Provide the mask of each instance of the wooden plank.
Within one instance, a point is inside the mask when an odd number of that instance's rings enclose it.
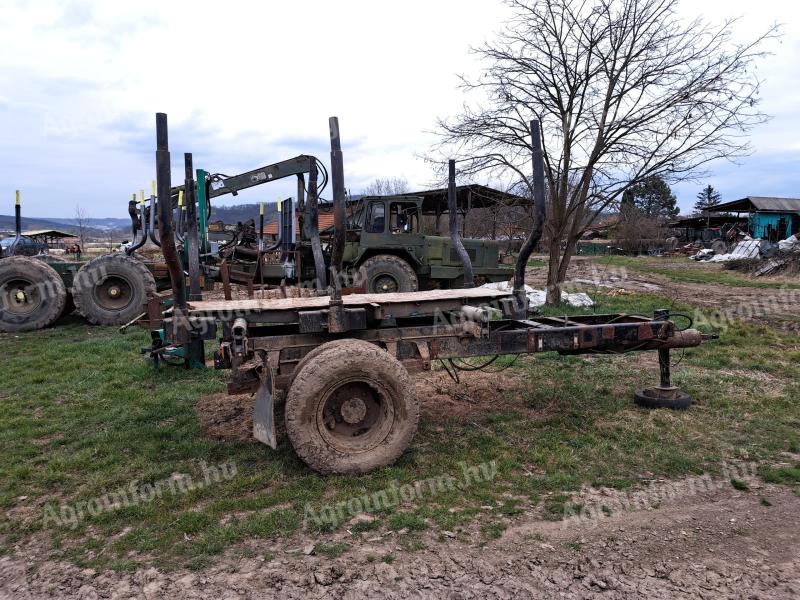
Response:
[[[467,288],[469,289],[435,290],[403,293],[381,294],[350,294],[342,297],[344,305],[352,307],[374,304],[385,305],[415,303],[434,303],[438,301],[463,299],[465,304],[473,303],[483,300],[488,301],[511,296],[511,292],[482,288]],[[246,311],[250,312],[267,311],[323,309],[329,305],[329,296],[306,298],[255,299],[224,301],[215,300],[209,301],[194,301],[189,303],[189,312],[206,314],[227,311]]]

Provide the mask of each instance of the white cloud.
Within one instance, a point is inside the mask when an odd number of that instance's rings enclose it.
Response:
[[[406,1],[401,3],[308,1],[304,3],[202,2],[141,2],[5,2],[0,35],[0,213],[9,212],[14,188],[26,190],[26,215],[69,216],[78,201],[94,216],[122,216],[131,191],[148,186],[153,172],[154,112],[169,113],[176,181],[183,175],[178,162],[183,151],[194,151],[196,165],[223,172],[247,169],[305,152],[327,158],[327,117],[338,115],[342,126],[347,186],[354,191],[376,176],[403,175],[415,186],[425,186],[432,178],[428,166],[415,156],[428,149],[436,117],[455,113],[463,102],[455,73],[474,73],[480,67],[467,49],[491,37],[508,13],[505,5],[489,0]],[[754,155],[734,171],[746,182],[774,156],[800,155],[795,113],[800,89],[796,74],[800,52],[795,5],[766,0],[755,6],[740,0],[716,1],[701,5],[708,18],[742,14],[741,35],[751,35],[776,20],[787,22],[785,38],[758,70],[764,78],[764,109],[776,118],[753,134]],[[770,189],[789,196],[796,173],[770,170]],[[265,199],[292,193],[289,185],[257,191]],[[686,3],[686,14],[697,8]]]

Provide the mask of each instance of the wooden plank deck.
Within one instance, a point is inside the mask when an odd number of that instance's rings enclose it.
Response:
[[[383,306],[398,304],[434,305],[438,302],[463,300],[463,304],[474,304],[511,296],[511,292],[482,288],[470,288],[466,289],[438,290],[385,294],[352,294],[341,297],[346,307],[354,307],[377,304]],[[228,301],[222,300],[198,301],[189,302],[189,314],[213,314],[223,312],[234,312],[289,311],[323,309],[328,306],[330,298],[326,296],[305,298],[259,299],[235,300]]]

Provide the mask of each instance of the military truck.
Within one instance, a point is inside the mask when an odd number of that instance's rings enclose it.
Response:
[[[436,288],[446,289],[463,285],[463,267],[460,258],[449,237],[424,233],[425,205],[432,203],[430,197],[409,194],[393,196],[367,196],[350,203],[343,259],[343,268],[350,272],[349,279],[353,285],[369,293],[386,293],[405,292]],[[461,238],[471,260],[477,282],[503,281],[510,278],[510,270],[499,266],[499,243],[491,240]],[[314,281],[315,273],[309,236],[302,236],[292,247],[300,254],[299,263],[306,266],[300,273],[299,280]],[[275,283],[285,276],[284,270],[276,266],[264,270],[264,281]],[[333,226],[320,231],[327,263],[329,259],[327,249]]]

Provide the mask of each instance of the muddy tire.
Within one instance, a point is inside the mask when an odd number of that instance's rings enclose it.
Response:
[[[297,454],[313,469],[321,473],[365,473],[392,463],[408,448],[416,432],[419,419],[419,405],[408,373],[401,363],[378,346],[359,340],[341,340],[324,344],[298,371],[286,398],[285,419],[288,436]]]
[[[376,255],[366,260],[359,269],[367,293],[386,293],[409,292],[417,291],[419,288],[417,275],[406,261],[393,255]]]
[[[654,409],[665,408],[675,410],[686,410],[692,405],[692,397],[682,391],[675,391],[674,395],[670,397],[664,397],[658,394],[653,387],[634,391],[634,400],[635,404],[643,408]]]
[[[53,268],[40,260],[30,257],[11,257],[0,260],[0,331],[10,332],[43,329],[53,324],[61,315],[67,301],[67,291],[61,278]]]
[[[121,325],[129,322],[142,313],[148,298],[156,293],[156,283],[153,275],[143,263],[122,253],[115,253],[101,256],[90,261],[81,267],[74,279],[72,292],[76,308],[90,323],[102,325]]]

